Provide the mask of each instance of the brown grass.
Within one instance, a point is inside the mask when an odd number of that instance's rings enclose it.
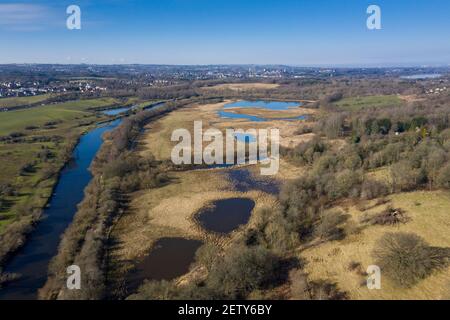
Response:
[[[362,225],[360,221],[364,214],[375,214],[390,204],[373,207],[364,213],[351,206],[347,212],[352,215],[352,221],[359,226],[364,226],[362,231],[349,236],[344,240],[325,243],[305,250],[301,256],[307,259],[308,263],[306,269],[312,280],[325,278],[336,282],[342,290],[349,292],[351,299],[442,299],[450,276],[450,268],[442,272],[437,272],[414,287],[409,289],[398,288],[387,279],[382,277],[382,290],[368,290],[366,286],[361,284],[365,281],[365,276],[357,273],[348,271],[348,266],[354,262],[361,263],[363,271],[370,265],[375,263],[371,253],[377,240],[385,233],[398,231],[414,233],[424,238],[431,246],[444,247],[450,247],[450,193],[437,191],[438,192],[418,192],[398,194],[390,197],[392,201],[390,205],[405,210],[411,219],[407,224],[400,224],[396,226],[374,226]]]
[[[225,111],[237,114],[245,114],[259,117],[267,119],[293,118],[305,115],[315,114],[317,110],[313,109],[305,108],[301,107],[291,108],[287,110],[273,110],[261,108],[246,108],[234,107],[232,108],[227,108]]]
[[[132,195],[129,209],[116,225],[112,236],[118,241],[118,245],[112,248],[111,255],[115,265],[120,265],[122,269],[113,271],[122,275],[132,267],[132,262],[147,254],[157,239],[164,237],[182,237],[212,241],[220,245],[225,245],[243,230],[237,230],[229,237],[223,237],[206,232],[199,225],[195,219],[196,213],[216,200],[238,197],[250,198],[255,201],[256,205],[249,223],[244,228],[251,227],[257,217],[256,213],[263,207],[273,208],[279,204],[275,197],[259,191],[252,191],[245,193],[236,192],[223,173],[228,169],[211,169],[185,172],[171,172],[171,183],[161,188],[138,192]],[[141,154],[152,153],[157,159],[164,160],[170,159],[171,150],[176,143],[169,140],[174,129],[183,128],[192,131],[194,121],[202,120],[204,130],[213,127],[223,131],[228,128],[242,129],[255,128],[280,128],[282,138],[292,135],[303,122],[299,121],[273,121],[261,123],[245,121],[220,119],[216,113],[230,100],[221,103],[202,105],[196,104],[177,110],[158,119],[147,125],[137,148]],[[283,182],[287,178],[294,178],[300,174],[302,168],[297,168],[281,160],[279,174],[273,178]],[[247,168],[255,175],[259,174],[259,166],[251,166]]]

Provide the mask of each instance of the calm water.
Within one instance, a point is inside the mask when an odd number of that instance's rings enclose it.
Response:
[[[138,263],[133,271],[128,274],[127,281],[127,290],[129,294],[134,293],[145,280],[169,280],[174,279],[188,272],[190,266],[194,260],[196,251],[203,243],[197,240],[192,240],[181,238],[162,238],[157,241],[154,247],[149,254],[142,261]]]
[[[226,174],[233,185],[236,191],[241,192],[248,192],[252,190],[256,190],[276,195],[280,192],[280,185],[275,179],[263,178],[257,178],[253,176],[249,170],[245,169],[233,169],[226,172]]]
[[[94,129],[81,137],[79,142],[74,151],[74,159],[61,171],[60,178],[56,186],[48,207],[44,210],[42,219],[31,234],[25,245],[9,262],[4,271],[21,274],[21,278],[0,290],[0,299],[37,299],[37,290],[45,284],[47,277],[48,263],[56,253],[61,235],[71,222],[77,210],[77,205],[83,198],[85,188],[92,177],[88,169],[97,152],[103,143],[102,136],[105,132],[112,130],[120,124],[121,120],[119,119]]]
[[[279,111],[284,111],[301,106],[302,106],[302,103],[298,102],[267,101],[248,101],[244,100],[236,102],[227,104],[222,108],[224,109],[218,111],[218,115],[222,118],[241,119],[256,122],[263,122],[275,120],[282,120],[286,121],[299,120],[304,120],[307,118],[304,115],[295,117],[287,118],[274,118],[268,119],[266,118],[248,114],[238,114],[226,110],[233,108],[256,108]]]
[[[245,224],[249,221],[252,211],[255,206],[255,202],[253,200],[245,198],[233,198],[229,199],[219,200],[213,202],[213,208],[208,208],[200,212],[197,217],[200,223],[206,230],[222,234],[227,234],[235,230],[240,226]]]
[[[124,108],[120,108],[107,110],[102,111],[102,113],[107,115],[112,116],[118,115],[126,112],[131,109],[133,108],[131,107],[122,107]]]
[[[224,105],[224,109],[231,108],[261,108],[271,110],[285,111],[291,108],[299,107],[303,103],[295,102],[269,101],[249,101],[243,100],[241,101],[235,102]]]
[[[415,75],[407,76],[400,77],[404,79],[414,80],[431,79],[439,78],[443,75],[439,74],[419,74]]]

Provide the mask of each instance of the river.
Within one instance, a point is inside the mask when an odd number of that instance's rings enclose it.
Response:
[[[61,171],[60,176],[48,205],[44,210],[42,219],[30,235],[26,243],[6,265],[5,272],[21,274],[18,280],[10,283],[0,290],[0,299],[12,299],[29,300],[37,298],[37,291],[45,284],[47,277],[48,265],[51,259],[56,255],[59,242],[62,234],[72,221],[77,209],[77,204],[83,200],[84,190],[92,178],[89,168],[92,161],[103,142],[102,135],[106,132],[113,130],[121,123],[121,118],[94,129],[82,136],[73,153],[73,158]]]

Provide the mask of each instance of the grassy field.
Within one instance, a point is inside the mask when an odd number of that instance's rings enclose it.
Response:
[[[346,98],[336,103],[339,108],[349,111],[358,111],[367,108],[378,107],[376,108],[393,107],[397,107],[402,105],[404,101],[399,96],[395,95],[375,95],[377,96],[356,97]]]
[[[349,270],[350,263],[360,263],[362,267],[360,271],[364,272],[369,265],[375,264],[372,255],[372,251],[377,240],[386,232],[407,232],[414,233],[422,237],[432,246],[447,247],[450,242],[450,193],[441,191],[429,192],[417,191],[417,192],[397,194],[390,197],[391,203],[383,205],[376,206],[363,212],[354,206],[340,208],[350,214],[352,223],[361,230],[348,236],[344,240],[325,243],[305,250],[300,255],[307,260],[306,270],[312,279],[329,279],[337,284],[339,288],[349,293],[351,299],[441,299],[445,297],[450,278],[450,268],[440,272],[436,272],[410,289],[398,288],[382,275],[382,290],[368,290],[365,284],[366,276],[354,271]],[[369,215],[381,212],[388,205],[403,209],[411,219],[408,223],[397,226],[374,226],[364,225],[360,219],[365,215]]]
[[[116,99],[110,98],[102,98],[100,99],[80,100],[42,106],[40,107],[4,112],[0,112],[0,135],[6,135],[12,132],[19,132],[23,130],[28,126],[41,126],[47,122],[54,121],[69,121],[78,119],[93,114],[87,110],[92,108],[96,108],[108,106],[119,103]]]
[[[42,94],[42,95],[23,97],[18,97],[0,98],[0,109],[3,108],[11,108],[21,106],[38,103],[43,102],[50,98],[51,97],[58,96],[55,94]]]

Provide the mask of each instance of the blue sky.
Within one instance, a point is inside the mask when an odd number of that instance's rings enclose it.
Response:
[[[213,0],[64,0],[46,1],[42,0],[22,1],[0,0],[0,63],[99,63],[103,64],[120,63],[171,64],[279,64],[302,65],[369,65],[374,66],[404,64],[450,64],[450,1],[446,0]],[[66,7],[72,4],[80,5],[82,15],[82,30],[68,30],[66,26]],[[366,26],[367,8],[371,4],[380,5],[382,12],[382,30],[368,30]]]

